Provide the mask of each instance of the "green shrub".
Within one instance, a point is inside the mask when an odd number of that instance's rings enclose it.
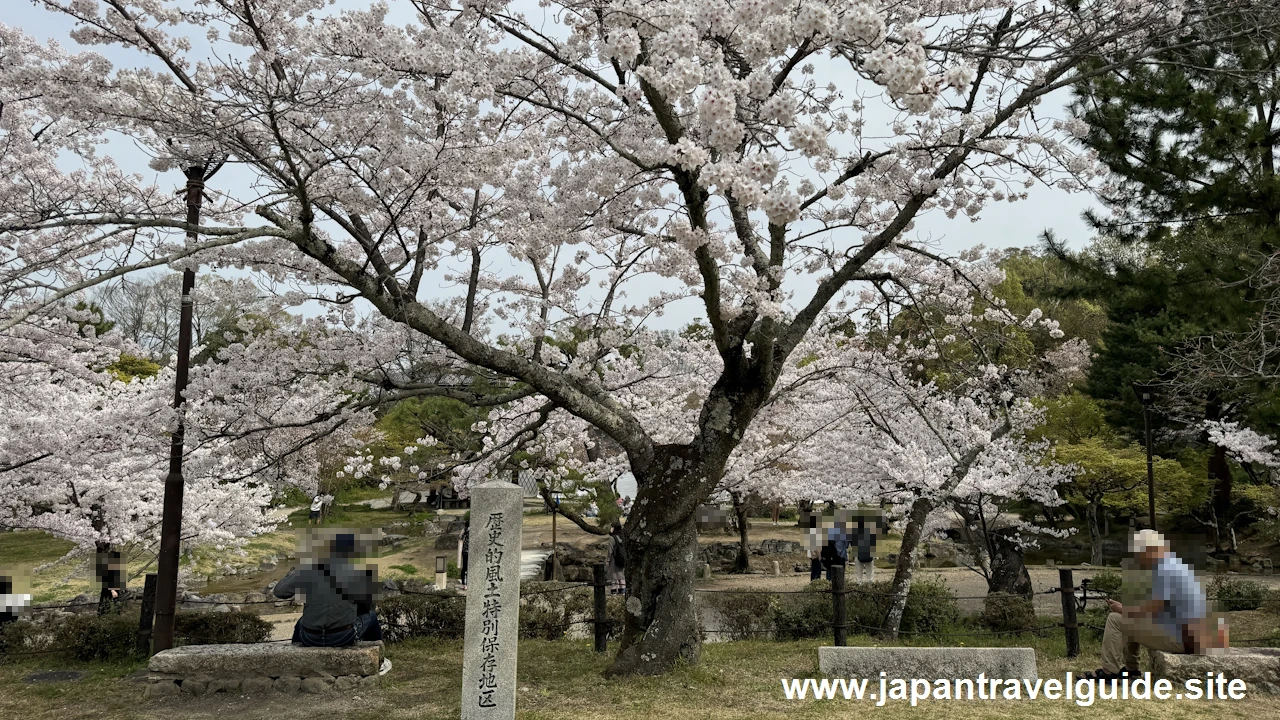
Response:
[[[1103,571],[1094,576],[1089,583],[1089,587],[1091,591],[1097,591],[1103,593],[1109,598],[1114,598],[1118,596],[1122,586],[1122,577],[1121,573],[1114,571]]]
[[[1280,614],[1280,589],[1273,589],[1269,591],[1261,609],[1274,614]]]
[[[989,593],[983,603],[983,609],[978,619],[980,625],[990,630],[1000,632],[1026,632],[1036,627],[1036,615],[1032,601],[1022,596],[1003,593]]]
[[[460,568],[454,560],[449,560],[447,567],[447,577],[450,579],[461,579],[461,572]]]
[[[554,582],[525,582],[520,585],[521,603],[519,621],[521,637],[554,640],[563,638],[573,623],[591,619],[594,612],[593,588],[585,588],[572,583]],[[590,627],[588,623],[582,623],[586,627]]]
[[[411,564],[406,564],[402,565],[392,565],[387,568],[391,570],[396,570],[408,575],[416,575],[418,572],[418,568]]]
[[[1219,576],[1213,580],[1208,589],[1209,595],[1214,599],[1219,610],[1225,612],[1252,610],[1260,609],[1267,599],[1268,589],[1263,585],[1255,581],[1227,578]]]
[[[1078,614],[1077,619],[1082,637],[1087,637],[1097,640],[1101,639],[1110,611],[1106,607],[1093,605],[1088,607],[1084,612]]]
[[[832,632],[833,613],[830,591],[830,583],[824,580],[815,580],[806,587],[804,592],[778,595],[773,607],[772,615],[775,637],[780,640],[793,640],[829,636]]]
[[[181,613],[175,616],[175,636],[185,641],[184,644],[224,644],[265,642],[270,636],[273,625],[255,614],[243,611],[213,612]]]
[[[706,608],[714,612],[719,619],[719,628],[723,639],[734,640],[743,640],[757,638],[767,634],[773,629],[776,595],[761,593],[746,593],[714,592],[701,594],[699,598]]]
[[[908,594],[899,629],[908,633],[927,633],[938,632],[959,622],[960,614],[955,595],[943,581],[929,578],[923,578],[913,582]],[[891,580],[852,585],[848,603],[848,620],[851,632],[864,634],[873,631],[881,626],[890,609],[892,586]]]
[[[8,653],[26,653],[47,651],[52,648],[52,637],[49,633],[47,626],[37,624],[25,619],[22,619],[0,626],[0,663],[4,660]]]
[[[461,638],[463,634],[465,619],[465,599],[454,591],[428,591],[423,593],[403,594],[382,598],[377,607],[386,642],[396,642],[415,637]]]
[[[74,615],[56,623],[53,629],[53,647],[62,649],[74,658],[84,661],[121,659],[131,657],[135,651],[139,622],[137,613],[130,615],[114,613],[102,616],[92,615]]]

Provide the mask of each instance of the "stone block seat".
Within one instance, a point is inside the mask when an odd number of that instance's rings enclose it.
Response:
[[[1280,695],[1280,648],[1232,648],[1204,655],[1151,652],[1153,676],[1166,678],[1177,683],[1193,678],[1205,679],[1210,672],[1216,678],[1220,672],[1227,680],[1240,679],[1245,681],[1248,694],[1261,694]]]
[[[819,647],[819,669],[822,674],[831,677],[858,678],[879,678],[881,671],[885,671],[889,679],[934,678],[976,678],[980,673],[989,678],[1014,679],[1034,679],[1038,677],[1035,651],[1030,648],[937,647]]]
[[[251,695],[274,691],[290,693],[302,692],[318,694],[376,686],[382,659],[382,642],[361,642],[351,646],[336,648],[307,647],[289,643],[191,645],[174,648],[157,653],[149,660],[147,697],[183,694],[198,696],[220,692]]]

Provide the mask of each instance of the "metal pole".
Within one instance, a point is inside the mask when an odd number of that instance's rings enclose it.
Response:
[[[1156,526],[1156,519],[1152,447],[1151,429],[1149,413],[1149,403],[1144,400],[1143,409],[1145,442],[1146,448],[1146,461],[1148,492],[1149,518],[1149,527],[1154,530]]]
[[[551,578],[554,581],[560,581],[560,572],[558,556],[557,529],[558,501],[553,492],[552,497],[554,504],[552,508],[552,542],[553,548],[551,569],[552,567]]]
[[[834,645],[838,647],[847,646],[847,595],[845,591],[845,565],[832,565],[829,570],[831,578],[831,585],[833,609],[833,623]]]
[[[608,627],[606,597],[605,593],[606,583],[606,575],[605,564],[597,563],[593,567],[594,617],[594,650],[598,653],[604,653],[607,649],[607,641]]]
[[[153,651],[158,652],[171,648],[173,643],[184,488],[185,484],[182,468],[185,431],[184,422],[180,413],[178,424],[171,438],[170,466],[165,485],[156,595],[156,606],[153,636]],[[175,384],[174,407],[181,410],[184,400],[183,395],[187,386],[192,338],[194,271],[188,268],[183,271],[180,323]],[[187,206],[186,223],[190,226],[198,225],[203,197],[206,168],[201,165],[187,168],[186,202]],[[188,240],[194,242],[199,235],[193,231],[187,231]]]
[[[1060,580],[1059,586],[1064,620],[1063,624],[1065,635],[1067,657],[1072,658],[1078,657],[1080,650],[1080,644],[1076,602],[1074,593],[1073,570],[1064,568],[1059,570]]]

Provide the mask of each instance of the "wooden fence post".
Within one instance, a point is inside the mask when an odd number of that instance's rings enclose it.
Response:
[[[833,623],[834,645],[840,647],[847,646],[847,600],[845,578],[845,565],[832,565],[830,569],[833,612]]]
[[[598,653],[604,653],[607,649],[608,626],[606,596],[606,572],[605,565],[601,563],[593,564],[594,617],[594,651]]]
[[[158,579],[157,574],[153,573],[145,576],[144,587],[142,597],[139,625],[136,642],[136,650],[139,655],[150,656],[151,652],[151,641],[154,616],[156,591]]]
[[[1065,634],[1067,657],[1074,658],[1080,654],[1080,644],[1076,600],[1074,593],[1075,588],[1072,569],[1063,568],[1059,570],[1061,599],[1064,619],[1063,624]]]

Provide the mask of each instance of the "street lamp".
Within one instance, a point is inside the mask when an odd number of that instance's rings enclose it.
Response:
[[[1149,517],[1149,528],[1156,529],[1156,522],[1154,483],[1150,413],[1154,398],[1156,385],[1152,383],[1141,383],[1134,381],[1132,386],[1143,407],[1144,432],[1145,438],[1148,495]]]

